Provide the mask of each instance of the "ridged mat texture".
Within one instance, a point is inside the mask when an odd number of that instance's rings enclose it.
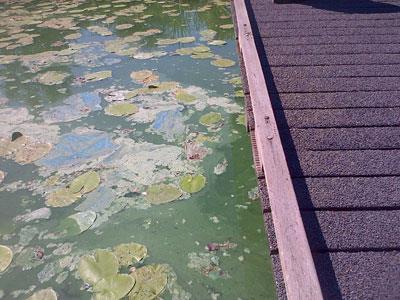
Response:
[[[253,31],[293,182],[324,297],[328,299],[399,299],[400,294],[400,1],[340,0],[286,1],[277,4],[267,0],[246,0]],[[286,298],[266,186],[261,174],[257,174],[275,274],[278,299]],[[242,64],[248,127],[250,131],[255,130],[244,69]]]

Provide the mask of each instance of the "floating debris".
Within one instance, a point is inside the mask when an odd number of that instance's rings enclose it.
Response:
[[[96,219],[97,215],[95,212],[91,211],[87,211],[83,212],[79,212],[72,215],[71,215],[61,222],[59,226],[58,227],[58,231],[61,232],[67,236],[71,236],[80,234],[87,230],[92,226]]]
[[[223,278],[227,278],[229,276],[219,267],[219,257],[210,253],[193,253],[188,253],[189,260],[188,267],[197,271],[204,275],[213,279]]]
[[[221,123],[222,121],[222,116],[220,113],[214,112],[210,112],[200,117],[199,121],[202,125],[210,127],[214,127]]]
[[[154,131],[162,135],[167,141],[171,141],[178,140],[182,139],[185,132],[186,127],[184,123],[182,113],[178,110],[171,110],[167,111],[162,111],[157,114],[154,122],[151,127]]]
[[[185,143],[186,158],[189,160],[202,160],[209,152],[209,150],[197,142],[189,141]]]
[[[112,33],[111,31],[104,27],[98,26],[91,26],[86,28],[88,29],[88,30],[92,32],[96,33],[103,36],[108,36],[112,35]]]
[[[45,207],[38,209],[28,213],[15,217],[14,220],[18,222],[29,222],[37,220],[45,219],[49,219],[51,215],[51,211],[49,208]]]
[[[225,172],[228,165],[228,161],[225,159],[223,159],[223,161],[217,164],[214,168],[214,174],[219,175],[223,174]]]
[[[0,184],[3,182],[6,175],[4,171],[0,170]]]
[[[8,247],[4,245],[0,245],[0,273],[5,271],[9,266],[11,263],[13,258],[13,254],[12,250]]]
[[[208,243],[207,246],[207,250],[210,251],[227,250],[233,249],[237,247],[237,245],[236,243],[232,243],[228,241],[227,241],[223,243]]]
[[[90,82],[100,81],[108,78],[112,77],[112,71],[100,71],[98,72],[90,73],[78,78],[78,81],[83,83]]]
[[[26,299],[29,300],[58,300],[56,292],[51,288],[46,288],[48,289],[43,289],[36,292],[28,298]]]

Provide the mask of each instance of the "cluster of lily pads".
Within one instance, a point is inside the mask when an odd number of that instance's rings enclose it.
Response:
[[[120,299],[126,296],[132,300],[149,300],[157,298],[166,288],[170,269],[167,265],[154,264],[141,266],[137,268],[134,266],[143,261],[147,255],[147,248],[143,245],[134,243],[122,244],[115,247],[112,251],[99,249],[95,251],[93,255],[87,255],[82,257],[79,262],[78,271],[82,280],[89,285],[89,290],[94,294],[93,298],[98,300],[107,299]],[[129,274],[121,273],[119,270],[130,267]]]

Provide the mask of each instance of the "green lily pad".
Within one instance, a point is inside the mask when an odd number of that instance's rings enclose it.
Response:
[[[192,95],[187,93],[186,91],[182,90],[178,90],[175,95],[175,97],[178,101],[178,102],[186,104],[190,104],[196,101],[197,98],[196,97]]]
[[[245,116],[246,115],[242,114],[238,116],[236,120],[236,123],[240,125],[244,125],[245,127],[246,123]]]
[[[67,73],[55,71],[49,71],[42,74],[40,74],[34,78],[34,81],[38,82],[45,85],[55,85],[63,83],[66,78],[71,75]]]
[[[135,279],[131,276],[127,274],[115,274],[102,279],[95,284],[93,288],[93,292],[95,293],[94,299],[98,300],[115,299],[115,300],[120,299],[127,295],[132,289],[135,284]]]
[[[235,86],[241,86],[242,82],[241,77],[238,76],[238,77],[231,78],[229,81],[229,83],[230,83]]]
[[[85,211],[83,212],[79,212],[72,215],[71,215],[61,222],[58,228],[58,231],[63,232],[68,236],[78,235],[79,234],[87,230],[92,226],[95,221],[97,216],[95,212],[91,211]]]
[[[74,194],[67,188],[63,188],[49,194],[46,199],[46,204],[47,206],[56,207],[63,207],[68,206],[75,202],[79,199],[80,195],[81,194]]]
[[[175,200],[179,198],[182,194],[182,192],[176,187],[172,185],[162,184],[156,184],[148,187],[147,191],[147,195],[146,197],[149,202],[153,204],[158,204],[167,203]]]
[[[80,260],[78,266],[78,272],[81,279],[89,284],[94,286],[96,284],[101,280],[110,276],[115,276],[118,272],[119,266],[117,257],[111,252],[106,250],[99,249],[95,252],[94,256],[90,255],[83,256]]]
[[[204,187],[206,182],[206,178],[202,175],[193,175],[195,176],[190,175],[186,175],[181,178],[180,183],[180,188],[184,191],[188,193],[195,193],[200,191]]]
[[[217,59],[212,61],[211,60],[211,64],[218,67],[225,68],[230,67],[235,65],[235,61],[228,59]]]
[[[222,29],[231,29],[235,26],[232,24],[225,24],[218,26]]]
[[[120,267],[121,266],[129,266],[133,264],[137,263],[144,259],[147,255],[147,249],[144,245],[136,243],[129,243],[125,244],[121,244],[115,247],[114,246],[113,252],[118,259]]]
[[[195,40],[195,37],[182,37],[177,40],[181,43],[190,43],[195,42],[196,38]]]
[[[210,52],[202,52],[200,53],[193,53],[195,54],[191,55],[191,58],[196,59],[204,59],[213,58],[214,56],[214,54]]]
[[[105,113],[108,115],[119,116],[127,116],[138,112],[138,110],[139,110],[137,106],[131,103],[114,103],[116,104],[111,104],[105,109]]]
[[[136,270],[130,274],[136,281],[136,283],[132,290],[129,294],[129,300],[149,300],[156,299],[164,291],[168,281],[168,274],[167,270],[164,265],[155,264],[142,267]]]
[[[211,49],[209,47],[205,46],[196,46],[198,47],[193,47],[192,49],[193,53],[199,53],[210,52]]]
[[[84,77],[84,81],[98,81],[112,77],[112,71],[101,71],[97,72],[91,73],[85,75]]]
[[[217,124],[221,122],[222,121],[222,117],[220,113],[215,112],[211,112],[201,116],[199,120],[200,123],[205,126],[212,126]]]
[[[48,289],[43,289],[36,292],[28,298],[26,299],[29,300],[57,300],[58,298],[56,292],[51,288],[46,288]]]
[[[89,171],[79,176],[72,181],[68,187],[68,189],[71,193],[76,194],[78,193],[82,195],[90,192],[97,188],[100,183],[100,178],[99,174],[95,171]]]
[[[12,250],[8,247],[3,245],[0,245],[0,272],[4,272],[8,267],[11,263],[13,258],[13,254]]]
[[[180,48],[175,51],[177,54],[182,55],[192,55],[193,53],[193,48],[189,47],[187,48]]]

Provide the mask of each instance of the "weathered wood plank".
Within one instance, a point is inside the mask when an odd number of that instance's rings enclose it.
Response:
[[[258,153],[263,166],[267,184],[279,252],[287,295],[289,299],[322,299],[322,294],[310,249],[305,232],[293,186],[278,131],[264,76],[257,52],[245,3],[243,0],[233,0],[236,17],[239,45],[243,58],[248,80],[250,94],[252,101],[255,123],[255,132]]]

